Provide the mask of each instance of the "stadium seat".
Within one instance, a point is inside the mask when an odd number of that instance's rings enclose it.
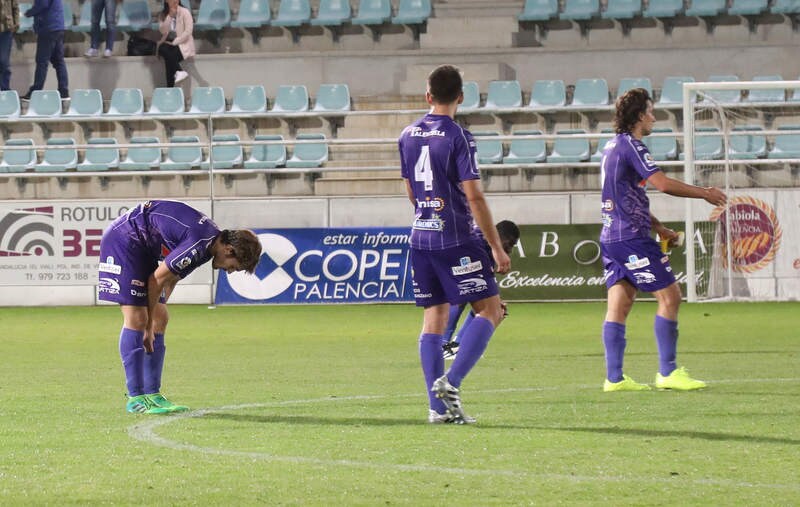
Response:
[[[297,27],[310,22],[311,14],[311,8],[308,0],[281,0],[277,16],[271,23],[274,26],[293,27]]]
[[[522,106],[522,95],[519,81],[515,80],[508,81],[490,81],[486,101],[484,108],[489,110],[509,108],[517,108]]]
[[[352,19],[351,23],[355,25],[380,25],[389,21],[392,14],[390,0],[360,0],[357,16]]]
[[[685,11],[686,16],[707,17],[713,17],[724,13],[726,6],[726,0],[692,0],[689,7]]]
[[[502,162],[505,164],[527,164],[545,162],[547,153],[546,150],[546,144],[544,139],[513,139],[510,144],[508,155],[503,158]],[[514,135],[540,135],[543,133],[538,130],[522,130],[514,132]]]
[[[191,106],[188,112],[195,114],[208,114],[224,112],[226,108],[224,92],[223,87],[197,87],[192,90]]]
[[[530,106],[538,108],[543,108],[564,107],[566,103],[566,88],[563,80],[536,80],[532,88]]]
[[[744,16],[749,15],[758,15],[768,10],[768,0],[732,0],[732,4],[728,9],[728,13],[732,15],[740,15]]]
[[[59,117],[62,113],[62,106],[60,94],[57,90],[37,90],[32,92],[28,108],[24,116],[29,117]]]
[[[124,32],[135,32],[147,28],[151,26],[152,17],[147,0],[124,0],[119,6],[119,17],[116,26],[119,31]]]
[[[547,158],[547,163],[558,163],[581,162],[589,161],[590,157],[590,144],[587,138],[579,138],[557,137],[553,146],[552,152]],[[582,129],[557,130],[557,135],[562,136],[567,136],[575,134],[584,134],[587,132]]]
[[[673,136],[667,137],[658,137],[646,136],[643,140],[654,160],[658,161],[671,160],[677,159],[678,155],[678,151],[677,138]],[[674,131],[669,128],[655,128],[652,133],[671,133]]]
[[[309,106],[309,98],[306,86],[302,85],[281,85],[278,89],[275,101],[272,110],[274,112],[303,112],[308,110]]]
[[[228,0],[201,0],[197,15],[197,19],[194,25],[194,29],[199,30],[220,30],[225,27],[230,25],[231,19],[231,12],[230,5]]]
[[[267,99],[265,90],[262,85],[241,85],[236,87],[229,113],[256,113],[265,112],[267,107]]]
[[[47,140],[47,148],[45,148],[43,161],[34,167],[35,172],[63,172],[69,169],[75,169],[78,161],[77,152],[76,148],[66,149],[51,148],[49,147],[75,145],[75,140],[71,138],[51,138]]]
[[[565,20],[588,20],[598,16],[600,11],[600,5],[599,0],[565,0],[564,10],[560,13],[559,18]]]
[[[4,146],[29,146],[29,149],[7,150],[3,150],[3,158],[0,162],[0,172],[9,173],[15,173],[24,172],[35,167],[37,160],[36,151],[33,149],[34,143],[32,139],[24,138],[18,139],[8,139]]]
[[[608,0],[606,9],[601,13],[601,17],[607,19],[630,19],[640,15],[642,11],[642,0]]]
[[[64,23],[65,30],[71,30],[71,28],[74,24],[74,15],[71,2],[63,2],[62,5],[63,9]]]
[[[32,7],[32,3],[19,3],[19,26],[16,33],[22,33],[26,32],[33,31],[33,17],[27,17],[23,14]]]
[[[613,129],[605,128],[601,130],[601,134],[605,134],[604,137],[598,138],[596,141],[596,148],[594,152],[590,157],[590,161],[595,162],[599,162],[602,157],[603,151],[607,142],[614,138],[615,133]]]
[[[721,134],[711,136],[694,136],[694,156],[695,160],[711,160],[723,158],[723,143]],[[694,130],[699,133],[710,132],[719,132],[719,129],[712,127],[698,127]],[[684,161],[685,154],[680,152],[679,159]]]
[[[320,0],[317,16],[310,21],[310,25],[323,26],[339,26],[349,21],[351,17],[351,8],[349,0]]]
[[[104,171],[118,168],[120,161],[116,138],[94,138],[88,140],[87,144],[94,145],[103,145],[106,147],[88,148],[85,151],[84,161],[77,165],[77,171]]]
[[[203,161],[202,148],[200,144],[198,136],[193,135],[189,136],[174,136],[170,139],[170,143],[176,143],[178,146],[173,145],[168,148],[165,159],[161,164],[161,170],[189,170],[195,167],[199,167]]]
[[[325,134],[298,134],[295,140],[321,140],[321,142],[311,143],[295,144],[292,157],[286,161],[286,167],[293,168],[310,168],[319,167],[327,161],[328,157],[328,146],[325,140]]]
[[[400,0],[397,11],[397,15],[391,18],[392,24],[398,25],[402,24],[409,25],[417,25],[425,23],[430,16],[432,11],[431,0]]]
[[[587,79],[577,79],[573,95],[572,106],[596,106],[609,104],[609,90],[606,80],[601,78],[591,78]]]
[[[704,101],[712,101],[719,103],[733,103],[740,102],[741,98],[741,90],[717,90],[709,89],[705,91],[705,96]],[[732,82],[739,81],[739,77],[735,75],[710,75],[708,81],[713,82]]]
[[[261,169],[281,167],[285,165],[286,161],[286,148],[284,144],[261,144],[252,146],[250,157],[243,164],[245,168],[252,169]],[[256,135],[253,141],[283,141],[282,135]]]
[[[349,111],[351,107],[349,88],[347,84],[321,84],[316,95],[316,100],[313,111],[321,112],[344,111]]]
[[[228,169],[243,165],[243,152],[241,144],[231,145],[222,145],[216,146],[212,145],[211,152],[211,156],[208,161],[204,161],[199,165],[202,169],[206,170],[210,168],[212,159],[213,159],[214,169]],[[212,142],[240,142],[239,136],[235,134],[221,134],[212,136]]]
[[[782,88],[772,88],[768,89],[750,89],[745,102],[783,102],[785,99],[785,90]],[[756,81],[781,81],[784,79],[779,75],[764,75],[762,76],[756,76],[751,80]]]
[[[617,93],[617,98],[629,90],[635,88],[644,88],[648,93],[651,98],[653,98],[653,91],[650,79],[646,77],[639,77],[635,78],[622,78],[620,81]]]
[[[166,87],[154,88],[149,108],[146,114],[151,115],[160,115],[181,114],[185,113],[185,106],[183,90],[179,87],[166,88]]]
[[[751,159],[762,158],[766,156],[766,137],[762,134],[758,134],[755,132],[763,132],[763,127],[752,125],[743,125],[734,127],[729,138],[729,157],[739,159]]]
[[[652,0],[648,2],[648,6],[643,10],[642,17],[648,17],[671,18],[677,16],[682,13],[684,9],[683,0],[666,0],[652,1]]]
[[[658,105],[663,105],[682,104],[683,90],[682,83],[694,82],[694,78],[687,76],[667,76],[663,83],[660,97],[658,101]]]
[[[474,81],[465,81],[462,85],[462,89],[464,97],[462,104],[460,104],[458,110],[461,111],[469,111],[477,109],[480,107],[480,95],[478,83]]]
[[[128,148],[126,158],[119,164],[120,170],[141,170],[158,169],[161,163],[161,149],[157,147],[132,147]],[[129,144],[155,144],[160,143],[159,137],[132,137]]]
[[[19,117],[21,110],[19,96],[16,90],[5,90],[0,92],[0,118],[6,119]]]
[[[786,125],[778,127],[777,131],[784,132],[776,135],[774,145],[766,157],[771,159],[794,158],[800,158],[800,125]]]
[[[523,11],[518,17],[518,21],[545,21],[559,17],[558,16],[558,0],[526,0]]]
[[[71,98],[68,110],[65,116],[98,116],[103,114],[103,100],[100,90],[94,89],[79,89],[71,92]]]
[[[770,12],[774,14],[784,14],[788,15],[800,13],[800,2],[797,0],[774,0],[770,8]]]
[[[256,28],[269,25],[271,18],[271,13],[268,0],[243,0],[240,4],[237,19],[231,22],[230,25],[237,28]]]
[[[476,142],[478,164],[493,164],[500,163],[503,159],[503,149],[502,142],[494,137],[499,136],[498,132],[472,132]]]
[[[141,89],[135,88],[118,88],[113,91],[108,111],[105,115],[142,115],[144,108],[143,95]]]

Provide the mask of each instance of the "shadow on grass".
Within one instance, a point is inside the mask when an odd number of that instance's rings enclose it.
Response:
[[[788,438],[732,434],[727,433],[692,431],[644,429],[613,427],[545,427],[539,426],[534,429],[553,431],[580,432],[606,434],[645,437],[672,437],[698,439],[712,441],[726,441],[791,445],[800,445],[800,440]]]
[[[220,412],[210,412],[203,414],[202,418],[265,424],[296,424],[319,425],[364,426],[400,426],[417,425],[426,421],[423,419],[400,419],[357,417],[332,417],[274,414],[264,415],[242,414],[236,414]]]

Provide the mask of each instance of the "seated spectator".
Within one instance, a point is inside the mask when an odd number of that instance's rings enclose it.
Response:
[[[188,77],[188,73],[181,68],[180,62],[196,54],[193,36],[193,21],[191,12],[179,4],[179,0],[165,0],[163,10],[159,18],[159,30],[162,36],[158,44],[157,53],[165,60],[167,87],[173,87]]]

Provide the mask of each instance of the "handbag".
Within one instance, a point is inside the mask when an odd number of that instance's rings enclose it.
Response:
[[[134,36],[129,38],[128,42],[127,51],[127,56],[144,56],[155,55],[157,43],[149,39]]]

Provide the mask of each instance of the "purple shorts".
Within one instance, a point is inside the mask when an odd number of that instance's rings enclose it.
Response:
[[[101,237],[99,271],[98,294],[99,300],[114,302],[124,305],[141,306],[147,306],[147,282],[149,277],[159,265],[129,226],[122,225],[114,229],[108,228]]]
[[[446,303],[457,305],[480,300],[500,294],[493,270],[493,260],[488,255],[483,241],[475,241],[467,244],[443,250],[433,251],[411,249],[411,262],[415,302],[417,306],[426,307]]]
[[[621,280],[626,280],[639,290],[646,292],[652,292],[663,289],[676,282],[669,261],[669,257],[661,251],[657,242],[649,237],[635,239],[612,243],[601,243],[601,250],[608,289]]]

